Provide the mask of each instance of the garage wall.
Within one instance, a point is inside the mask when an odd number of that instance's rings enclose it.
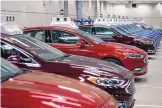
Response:
[[[77,13],[76,12],[76,5],[75,1],[70,0],[69,2],[68,0],[68,8],[69,6],[68,11],[68,15],[74,17],[76,17]]]
[[[147,23],[151,25],[157,26],[161,26],[162,28],[162,17],[160,13],[161,4],[139,4],[138,3],[137,8],[132,8],[134,9],[129,8],[125,8],[125,4],[113,4],[112,14],[113,12],[116,15],[132,16],[136,15],[138,17],[143,17],[143,20]]]
[[[87,1],[84,1],[83,4],[83,17],[93,16],[91,17],[99,16],[101,14],[106,17],[108,14],[111,15],[116,15],[134,17],[142,17],[144,21],[148,24],[159,27],[162,27],[162,4],[158,3],[150,4],[151,3],[145,4],[139,4],[138,3],[137,8],[126,8],[126,4],[111,4],[107,1],[93,1],[93,2],[91,0]],[[96,10],[91,7],[95,5],[97,8]]]
[[[53,16],[58,16],[59,13],[61,8],[64,9],[65,6],[66,10],[65,13],[69,14],[71,16],[76,16],[76,14],[75,1],[70,1],[66,3],[69,3],[64,6],[64,1],[45,1],[41,0],[39,1],[1,1],[1,13],[4,14],[10,14],[15,16],[16,22],[20,27],[21,28],[34,26],[39,25],[48,25],[50,23],[52,15]]]
[[[97,1],[87,0],[88,1],[83,1],[83,6],[82,10],[84,18],[85,17],[89,17],[89,16],[93,18],[97,17],[97,9],[98,11],[97,6]]]
[[[160,5],[160,14],[161,20],[160,18],[161,21],[160,23],[161,25],[162,28],[162,2]]]
[[[67,16],[75,17],[77,16],[76,9],[76,2],[73,0],[67,1],[69,2],[57,1],[51,1],[53,0],[46,1],[42,0],[40,1],[1,1],[1,10],[10,10],[10,12],[2,11],[0,12],[7,14],[11,14],[15,16],[16,16],[16,21],[18,25],[22,28],[24,27],[28,27],[38,25],[47,25],[50,23],[52,15],[53,16],[55,16],[59,14],[61,8],[65,9],[65,14],[69,15]],[[95,1],[91,0],[86,0],[88,1],[83,1],[82,6],[83,6],[82,11],[82,13],[83,17],[87,17],[90,16],[93,18],[100,15],[101,12],[104,16],[107,16],[108,14],[113,15],[129,16],[133,16],[135,15],[143,18],[144,19],[146,23],[156,26],[161,26],[162,28],[162,5],[160,4],[138,4],[138,8],[131,9],[129,8],[125,8],[125,4],[111,4],[107,1],[98,1],[100,0]]]

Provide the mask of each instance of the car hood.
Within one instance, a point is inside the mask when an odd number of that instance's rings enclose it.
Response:
[[[49,74],[37,72],[32,72],[34,73],[28,73],[21,75],[15,77],[10,79],[9,80],[2,83],[2,97],[0,98],[4,99],[8,97],[11,98],[20,99],[19,103],[20,105],[20,100],[23,104],[23,100],[29,100],[28,103],[29,106],[32,105],[40,104],[45,107],[46,106],[50,107],[48,106],[52,105],[57,107],[55,108],[61,108],[61,106],[70,107],[80,108],[80,106],[81,106],[85,108],[101,105],[111,97],[110,95],[96,87],[88,85],[89,84],[82,83],[76,80],[69,78],[53,74]],[[3,105],[8,103],[4,101]]]
[[[122,52],[127,53],[132,53],[141,54],[145,54],[147,53],[142,50],[134,46],[132,46],[124,44],[112,42],[108,42],[106,43],[100,44],[101,47],[102,45],[102,49],[105,50],[114,50],[120,53],[124,53]]]
[[[70,65],[71,67],[71,68],[75,69],[79,70],[77,69],[82,69],[83,73],[84,75],[84,73],[89,74],[93,76],[100,76],[112,78],[113,77],[123,78],[122,79],[129,73],[131,73],[128,70],[120,66],[113,63],[112,63],[102,60],[94,58],[85,57],[83,56],[72,55],[64,59],[59,61],[61,63],[65,63]]]

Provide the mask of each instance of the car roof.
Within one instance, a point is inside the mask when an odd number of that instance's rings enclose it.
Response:
[[[22,36],[24,34],[16,34],[12,35],[3,33],[1,33],[1,38],[11,37],[14,36],[18,36],[16,35]]]
[[[66,27],[54,26],[34,26],[36,27],[31,27],[25,28],[22,30],[27,31],[31,30],[44,29],[46,30],[51,29],[59,29],[57,30],[61,29],[62,30],[74,32],[74,29]]]
[[[78,27],[102,27],[111,28],[111,26],[107,25],[97,24],[93,25],[92,24],[88,25],[82,25]]]

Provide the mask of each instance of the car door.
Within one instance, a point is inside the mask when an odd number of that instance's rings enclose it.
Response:
[[[107,42],[107,41],[112,42],[116,42],[116,37],[115,33],[108,29],[103,27],[94,27],[95,29],[95,36],[96,36]],[[94,31],[94,30],[93,29],[93,31]]]
[[[87,42],[83,39],[76,35],[65,31],[57,30],[49,30],[47,34],[50,36],[51,36],[52,40],[52,42],[48,44],[50,45],[58,49],[59,49],[65,53],[79,55],[93,57],[91,56],[95,57],[97,56],[95,51],[89,49],[93,46],[91,44]],[[78,40],[82,40],[85,44],[85,46],[81,48],[80,46],[76,45],[76,43]]]
[[[31,30],[29,31],[25,31],[22,33],[26,36],[29,36],[37,39],[44,42],[47,41],[47,42],[51,39],[45,38],[45,30]]]

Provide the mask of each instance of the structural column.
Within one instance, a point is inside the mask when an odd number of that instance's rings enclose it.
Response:
[[[68,14],[68,1],[64,1],[64,14],[67,18]]]
[[[76,5],[76,8],[77,18],[82,18],[82,10],[83,6],[82,5],[82,1],[75,1]]]
[[[96,14],[98,14],[97,7],[97,1],[93,1],[94,3],[94,16],[95,18],[99,15]]]

